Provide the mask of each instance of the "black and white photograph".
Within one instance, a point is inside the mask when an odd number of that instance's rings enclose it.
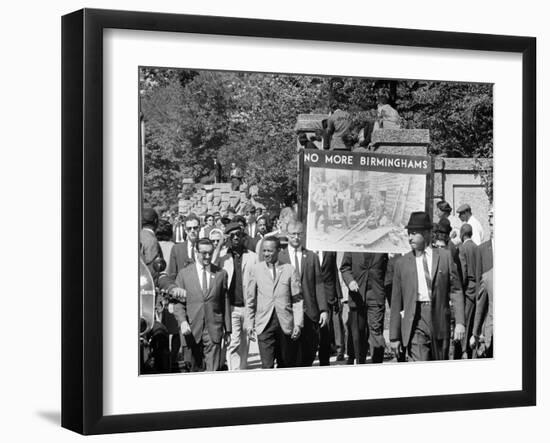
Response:
[[[139,68],[139,113],[141,173],[140,280],[139,350],[141,375],[153,374],[257,370],[320,366],[493,358],[493,85],[489,83],[462,83],[415,79],[395,79],[202,70],[143,66]]]

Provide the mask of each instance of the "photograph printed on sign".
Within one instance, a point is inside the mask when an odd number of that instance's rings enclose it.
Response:
[[[155,67],[139,67],[141,189],[140,272],[139,358],[141,375],[230,371],[492,357],[493,84],[202,70]]]
[[[406,253],[410,250],[409,240],[405,226],[412,212],[425,210],[426,179],[425,175],[362,170],[311,168],[308,188],[315,191],[308,193],[307,240],[307,248],[314,250],[325,250],[359,252]]]

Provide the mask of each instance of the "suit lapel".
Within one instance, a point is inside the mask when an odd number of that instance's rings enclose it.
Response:
[[[412,276],[411,281],[412,279],[413,296],[416,297],[418,293],[418,274],[416,264],[416,260],[415,256],[413,252],[412,252],[407,255],[408,256],[409,266],[411,270]]]
[[[432,248],[432,269],[431,276],[432,290],[434,289],[433,288],[438,269],[440,258],[439,250],[435,248]]]
[[[307,255],[306,250],[304,249],[302,249],[300,263],[300,270],[299,275],[301,278],[304,274],[304,268],[306,263]]]
[[[199,280],[197,269],[195,265],[192,265],[187,268],[189,270],[190,278],[190,286],[193,288],[192,293],[196,293],[201,295],[202,296],[204,295],[203,294],[201,286]]]

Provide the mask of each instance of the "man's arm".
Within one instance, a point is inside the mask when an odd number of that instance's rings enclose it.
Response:
[[[390,341],[402,341],[401,325],[402,321],[401,312],[403,309],[403,305],[401,273],[401,267],[399,263],[395,263],[392,286],[392,290],[390,314]]]
[[[452,301],[455,315],[455,320],[457,325],[465,326],[464,307],[464,295],[458,272],[457,267],[452,259],[451,253],[446,254],[447,265],[449,269],[449,273],[450,297]],[[466,275],[466,272],[463,273]]]
[[[350,252],[345,252],[340,267],[340,272],[345,283],[348,288],[350,284],[354,279],[352,272],[352,256]]]
[[[245,329],[250,332],[251,330],[255,329],[255,318],[257,306],[257,289],[256,271],[257,267],[254,266],[250,269],[249,274],[248,283],[246,289],[245,306],[246,304],[245,317]]]
[[[461,244],[458,248],[459,264],[460,262],[462,280],[462,284],[463,288],[467,288],[468,280],[468,273],[471,272],[468,268],[468,262],[466,257],[466,253],[464,244]],[[460,282],[460,275],[458,274],[458,270],[457,268],[457,274]]]

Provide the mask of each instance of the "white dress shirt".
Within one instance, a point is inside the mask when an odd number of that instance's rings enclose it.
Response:
[[[300,249],[294,248],[289,245],[288,248],[290,259],[292,265],[299,275],[301,275],[301,271],[300,267],[302,254],[302,250],[303,249],[299,248]],[[298,263],[296,263],[295,257],[295,253],[297,253],[298,257]]]
[[[433,252],[431,247],[427,247],[424,251],[424,253],[417,256],[415,258],[417,272],[418,286],[418,302],[426,302],[431,301],[429,294],[428,288],[425,275],[423,261],[423,255],[425,254],[427,259],[428,269],[431,277],[432,275],[432,260]]]
[[[195,266],[198,274],[199,284],[204,293],[206,291],[209,289],[210,280],[212,275],[210,271],[210,266],[204,267],[197,261],[196,263],[195,261]],[[206,271],[206,283],[207,287],[203,289],[203,283],[202,279],[203,273],[203,269],[207,270]]]
[[[481,223],[472,215],[466,223],[470,224],[472,228],[472,240],[476,245],[480,245],[483,242],[484,238],[484,232]]]

